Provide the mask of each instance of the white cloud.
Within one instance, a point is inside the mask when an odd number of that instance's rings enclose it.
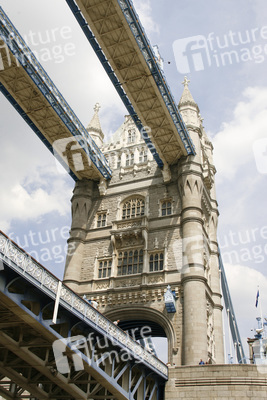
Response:
[[[218,182],[226,178],[231,180],[235,177],[238,170],[249,163],[255,168],[255,162],[253,152],[253,143],[260,138],[267,138],[267,114],[266,110],[267,98],[267,88],[249,87],[244,90],[243,94],[244,100],[239,102],[235,108],[233,114],[233,120],[223,124],[222,128],[216,135],[213,140],[214,148],[214,159],[216,167],[218,171]]]
[[[0,203],[0,230],[7,231],[13,221],[25,221],[33,219],[35,220],[48,213],[55,211],[62,215],[67,213],[70,209],[69,201],[71,196],[71,190],[75,184],[65,175],[60,175],[57,170],[54,158],[14,109],[3,98],[1,110],[1,127],[0,131],[1,137],[0,160],[1,180]]]
[[[48,213],[56,212],[60,215],[66,215],[70,209],[70,200],[72,187],[66,175],[57,175],[55,170],[51,166],[39,168],[35,167],[33,177],[25,172],[25,177],[21,179],[13,179],[0,194],[0,202],[1,206],[0,215],[0,225],[2,230],[7,231],[13,221],[21,221],[36,220]]]
[[[151,1],[149,0],[143,1],[145,0],[136,0],[134,4],[134,5],[139,16],[142,24],[144,27],[147,34],[152,33],[159,33],[160,29],[158,24],[153,20],[152,14]]]
[[[245,353],[248,354],[247,337],[253,337],[255,333],[253,331],[257,326],[256,317],[260,316],[260,307],[255,307],[257,289],[260,288],[260,300],[262,307],[263,317],[267,317],[267,294],[266,290],[267,284],[267,277],[260,272],[246,266],[225,264],[225,268],[227,279],[235,314],[239,329]]]

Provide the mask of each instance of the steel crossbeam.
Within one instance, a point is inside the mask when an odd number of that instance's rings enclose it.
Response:
[[[74,179],[87,178],[97,180],[102,178],[111,179],[111,170],[104,156],[80,121],[49,77],[4,12],[0,6],[0,35],[2,39],[0,45],[3,66],[0,70],[0,89],[6,97],[43,142],[68,171]],[[75,153],[79,152],[82,161],[78,166],[72,158],[72,148],[75,148]],[[67,154],[67,144],[72,146]]]
[[[15,390],[12,399],[21,399],[18,393],[29,393],[29,397],[57,399],[113,399],[124,400],[129,399],[158,400],[167,378],[167,367],[160,361],[99,312],[64,285],[59,286],[59,280],[51,274],[11,241],[2,233],[0,233],[0,259],[4,267],[0,273],[0,392],[11,398],[11,390]],[[59,295],[59,307],[56,321],[52,321],[56,295]]]
[[[184,124],[168,85],[151,46],[140,23],[139,19],[130,0],[105,0],[100,2],[95,0],[66,0],[106,71],[133,119],[140,131],[144,132],[144,128],[149,128],[143,136],[147,144],[159,166],[175,164],[182,155],[195,154],[194,146]]]

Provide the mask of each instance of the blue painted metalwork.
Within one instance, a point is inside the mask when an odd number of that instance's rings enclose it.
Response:
[[[63,283],[60,288],[59,299],[59,306],[67,310],[72,316],[87,324],[92,329],[115,345],[123,349],[139,364],[141,364],[160,377],[166,379],[168,375],[168,369],[165,364],[139,345],[139,344],[86,301],[79,296]],[[56,300],[60,280],[53,275],[40,264],[32,258],[0,231],[0,259],[14,271],[25,279],[41,292],[48,296],[54,301]]]
[[[65,125],[90,158],[90,159],[104,178],[109,179],[111,178],[112,172],[103,154],[97,146],[87,131],[54,84],[40,64],[17,30],[13,25],[0,6],[0,34],[5,43],[45,98],[50,104],[61,120]],[[79,136],[82,136],[88,144],[86,149]],[[28,116],[29,126],[35,125],[29,123],[30,119]],[[47,145],[47,140],[42,141]],[[3,93],[6,95],[7,90]],[[10,103],[14,105],[14,101]]]
[[[178,133],[184,145],[188,155],[195,155],[195,148],[184,123],[181,115],[176,105],[172,94],[162,71],[159,66],[153,49],[140,22],[137,14],[134,8],[133,3],[129,0],[117,0],[140,49],[144,57],[169,112],[176,127]],[[144,128],[140,120],[116,75],[105,56],[83,16],[79,8],[74,0],[66,0],[69,6],[102,64],[133,120],[140,131],[144,132]],[[163,163],[147,135],[144,139],[160,168],[163,167]]]
[[[174,98],[168,85],[165,77],[157,61],[154,51],[140,22],[140,20],[135,10],[132,0],[118,0],[118,3],[132,32],[148,66],[171,116],[180,137],[186,149],[188,155],[195,155],[195,148],[184,123],[181,115],[175,103]]]
[[[82,29],[85,35],[103,66],[110,79],[129,113],[140,132],[143,132],[143,136],[144,140],[152,154],[159,167],[163,169],[163,163],[151,141],[146,132],[146,131],[129,99],[117,77],[110,64],[99,45],[94,36],[75,1],[76,0],[66,0],[75,17]]]
[[[236,319],[232,302],[228,285],[226,276],[222,259],[220,252],[219,253],[219,269],[221,273],[221,283],[224,301],[229,321],[231,333],[233,342],[235,345],[237,355],[237,359],[239,363],[246,364],[246,359],[241,339]]]
[[[48,149],[56,158],[68,172],[71,177],[76,181],[78,180],[77,176],[72,172],[68,166],[61,157],[60,155],[56,153],[56,151],[53,147],[44,136],[42,133],[38,128],[28,116],[16,101],[2,84],[0,81],[0,90],[7,99],[17,111],[25,121],[45,145]]]

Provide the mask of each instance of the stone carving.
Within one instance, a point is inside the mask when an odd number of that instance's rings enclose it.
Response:
[[[110,285],[109,282],[105,282],[101,283],[96,283],[96,290],[108,289]]]
[[[164,280],[163,275],[159,275],[161,276],[156,276],[149,278],[148,282],[149,284],[153,284],[157,283],[164,282]]]
[[[117,225],[117,229],[126,229],[134,227],[140,227],[142,223],[142,221],[140,220],[138,221],[131,221],[130,223],[130,221],[119,223]]]
[[[116,281],[115,286],[116,287],[129,287],[136,286],[141,284],[141,279],[139,278],[135,278],[137,279],[127,279],[120,281]]]

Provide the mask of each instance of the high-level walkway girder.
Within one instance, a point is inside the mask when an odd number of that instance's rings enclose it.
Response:
[[[72,177],[76,180],[87,178],[95,180],[111,178],[111,171],[104,156],[92,139],[85,128],[75,114],[42,67],[0,6],[0,45],[1,57],[3,65],[0,69],[0,90],[49,149],[66,168]]]
[[[130,0],[66,0],[106,71],[137,126],[141,132],[148,131],[143,136],[156,161],[161,168],[163,164],[172,165],[181,157],[195,153],[194,147],[159,64],[153,50],[141,25],[138,17]]]
[[[18,400],[22,398],[29,399],[100,399],[127,400],[137,398],[141,400],[158,400],[162,398],[162,391],[168,376],[168,367],[118,327],[70,289],[21,249],[0,231],[0,392],[4,397]],[[54,307],[58,300],[59,307],[56,315]]]

